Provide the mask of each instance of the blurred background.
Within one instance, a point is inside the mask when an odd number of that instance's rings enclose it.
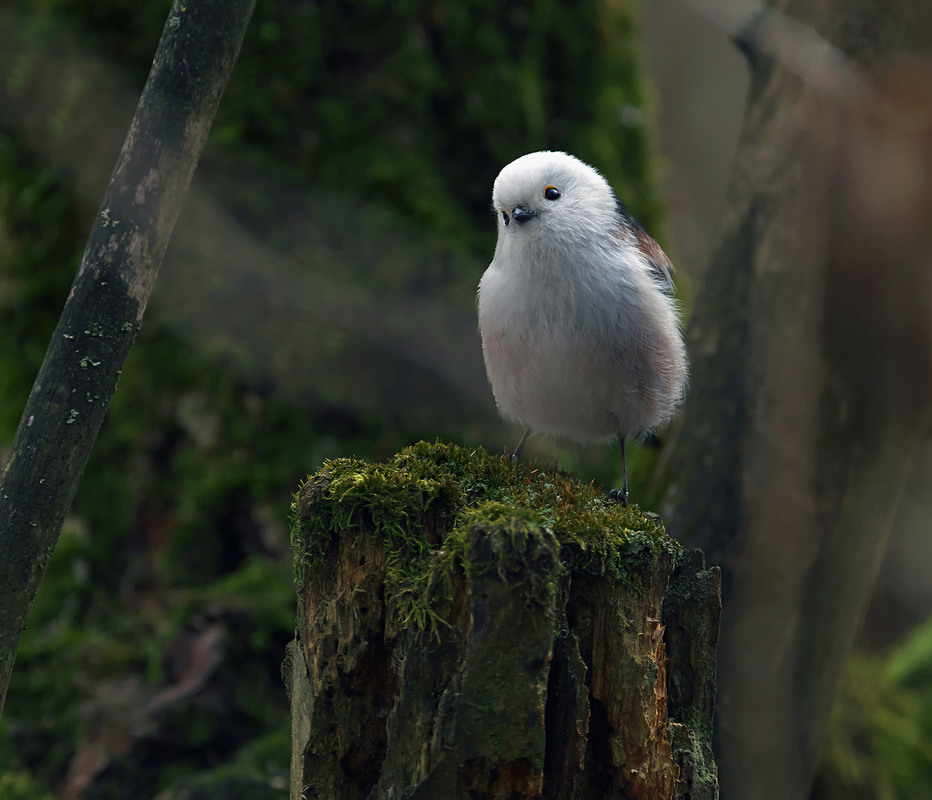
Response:
[[[279,666],[295,625],[288,522],[291,494],[327,458],[350,456],[378,460],[419,439],[440,438],[504,452],[520,434],[498,420],[484,374],[474,310],[475,288],[494,248],[495,222],[489,205],[492,182],[503,165],[529,150],[562,148],[597,166],[673,259],[686,313],[716,240],[749,83],[745,61],[724,32],[676,0],[654,0],[638,8],[606,0],[566,4],[318,2],[259,3],[129,359],[23,637],[0,729],[0,795],[4,798],[287,797],[289,725]],[[64,300],[168,13],[169,4],[103,0],[6,1],[0,7],[0,458],[5,454]],[[925,797],[932,782],[932,604],[932,495],[919,477],[906,491],[857,652],[849,661],[818,780],[817,797]],[[613,448],[566,448],[534,440],[529,455],[608,485],[618,476]],[[656,452],[640,447],[631,454],[632,494],[645,508],[657,505],[664,488],[655,475]],[[924,448],[925,475],[932,474],[932,451]]]

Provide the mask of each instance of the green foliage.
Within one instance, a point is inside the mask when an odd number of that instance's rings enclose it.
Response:
[[[214,770],[183,778],[174,783],[171,788],[159,795],[159,800],[216,800],[220,798],[228,800],[283,800],[289,796],[287,784],[281,785],[278,778],[272,781],[253,778],[235,769],[221,767]]]
[[[391,4],[377,1],[349,4],[334,2],[259,5],[216,126],[223,138],[273,146],[281,159],[313,185],[337,188],[365,198],[374,198],[444,238],[459,241],[486,254],[491,226],[488,208],[491,182],[500,166],[534,149],[570,149],[582,158],[596,161],[651,229],[656,231],[660,210],[650,179],[648,131],[633,110],[642,105],[641,77],[630,38],[634,14],[628,5],[588,2],[571,6],[542,2],[528,6],[494,3]],[[280,67],[271,74],[267,65],[274,59]]]
[[[624,582],[641,560],[679,549],[654,515],[645,515],[637,508],[605,503],[602,492],[570,475],[456,445],[421,442],[403,450],[387,463],[373,464],[353,459],[329,459],[318,473],[308,478],[298,491],[293,504],[292,548],[299,587],[312,578],[316,571],[335,569],[335,548],[340,537],[350,536],[359,541],[379,539],[385,548],[388,603],[393,604],[401,623],[435,631],[441,620],[435,605],[449,596],[450,576],[454,569],[467,569],[465,540],[470,526],[507,523],[511,535],[524,541],[533,527],[546,526],[559,539],[563,563],[594,574],[608,574]]]
[[[591,0],[571,5],[544,2],[504,5],[488,0],[440,4],[298,0],[290,3],[259,3],[210,137],[217,148],[244,145],[287,166],[294,182],[374,200],[440,236],[487,256],[493,220],[488,210],[492,179],[500,167],[523,153],[539,149],[565,149],[598,165],[650,231],[659,230],[660,207],[653,181],[639,55],[633,44],[634,10],[630,4]],[[141,85],[163,26],[167,6],[116,1],[43,0],[40,12],[66,20],[93,48],[131,71],[135,83]]]
[[[0,796],[7,800],[53,800],[53,795],[41,788],[28,772],[18,771],[6,771],[0,775]]]
[[[90,0],[12,0],[16,4],[33,12],[36,22],[49,17],[79,32],[92,50],[105,54],[129,73],[133,82],[141,88],[150,68],[153,56],[170,8],[170,3],[134,3],[123,0],[110,0],[106,2],[94,2]]]
[[[910,800],[925,795],[932,784],[932,619],[916,628],[904,640],[884,654],[872,656],[857,653],[849,659],[839,694],[835,702],[823,763],[820,784],[825,783],[822,798],[869,798],[873,800]]]
[[[80,611],[79,600],[88,590],[88,535],[83,529],[67,527],[49,565],[48,579],[41,585],[29,626],[23,635],[0,730],[0,763],[41,774],[50,786],[62,780],[81,742],[94,735],[96,718],[107,719],[108,695],[128,692],[138,700],[131,705],[136,726],[157,729],[155,734],[133,730],[129,736],[166,736],[173,725],[179,728],[178,742],[173,742],[176,766],[162,765],[155,770],[160,782],[151,789],[168,787],[174,776],[190,773],[198,762],[197,748],[211,749],[220,734],[214,715],[205,715],[196,702],[176,701],[149,716],[144,707],[162,688],[176,686],[167,657],[181,636],[216,620],[226,630],[225,659],[211,678],[225,688],[224,701],[235,707],[239,726],[265,732],[246,744],[237,760],[237,774],[267,781],[288,774],[288,718],[278,668],[283,647],[294,631],[294,592],[287,564],[262,558],[251,558],[237,571],[204,586],[154,593],[141,608],[120,609],[102,601],[91,615]],[[110,721],[116,728],[129,720]],[[115,796],[124,796],[117,783]]]
[[[0,330],[0,435],[0,441],[12,439],[31,385],[40,365],[80,257],[80,231],[73,205],[73,199],[52,171],[44,169],[32,153],[17,139],[0,129]]]

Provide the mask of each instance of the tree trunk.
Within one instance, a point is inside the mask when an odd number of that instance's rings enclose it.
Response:
[[[294,545],[298,577],[298,632],[283,666],[293,711],[292,798],[610,798],[717,798],[717,778],[710,748],[719,606],[719,572],[704,567],[702,553],[681,551],[652,516],[604,504],[593,488],[561,475],[463,448],[421,444],[400,453],[390,465],[370,465],[348,459],[332,462],[305,483],[296,499]]]
[[[197,0],[185,5],[176,1],[171,10],[143,93],[90,235],[82,262],[27,403],[0,481],[0,705],[2,709],[20,635],[129,350],[134,341],[168,241],[251,16],[254,0]]]
[[[760,53],[751,35],[752,86],[732,179],[721,241],[699,292],[688,338],[694,369],[693,387],[665,461],[674,478],[664,507],[671,529],[723,567],[724,599],[716,750],[725,800],[793,800],[805,796],[814,774],[838,678],[863,614],[915,451],[930,429],[932,344],[930,294],[932,190],[932,121],[928,73],[911,77],[909,68],[856,92],[833,92],[840,69],[858,73],[853,58],[876,66],[903,20],[875,0],[780,2],[775,5],[839,47],[832,58],[802,63],[807,51],[784,40]],[[801,63],[781,60],[788,51]]]

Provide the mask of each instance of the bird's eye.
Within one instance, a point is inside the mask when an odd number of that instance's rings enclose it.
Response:
[[[545,199],[552,201],[559,199],[561,197],[561,193],[556,187],[552,185],[548,185],[544,190],[543,194]]]
[[[501,212],[504,222],[506,226],[509,224],[510,220],[509,216],[503,208]]]

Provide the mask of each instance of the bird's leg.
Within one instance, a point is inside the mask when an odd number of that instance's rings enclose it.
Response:
[[[520,460],[520,455],[526,441],[532,434],[532,429],[526,428],[520,440],[515,448],[511,458],[514,462]]]
[[[605,498],[606,502],[619,502],[624,506],[628,506],[628,484],[626,460],[625,439],[625,435],[619,435],[618,439],[620,446],[623,474],[622,489],[613,489],[609,491]]]

